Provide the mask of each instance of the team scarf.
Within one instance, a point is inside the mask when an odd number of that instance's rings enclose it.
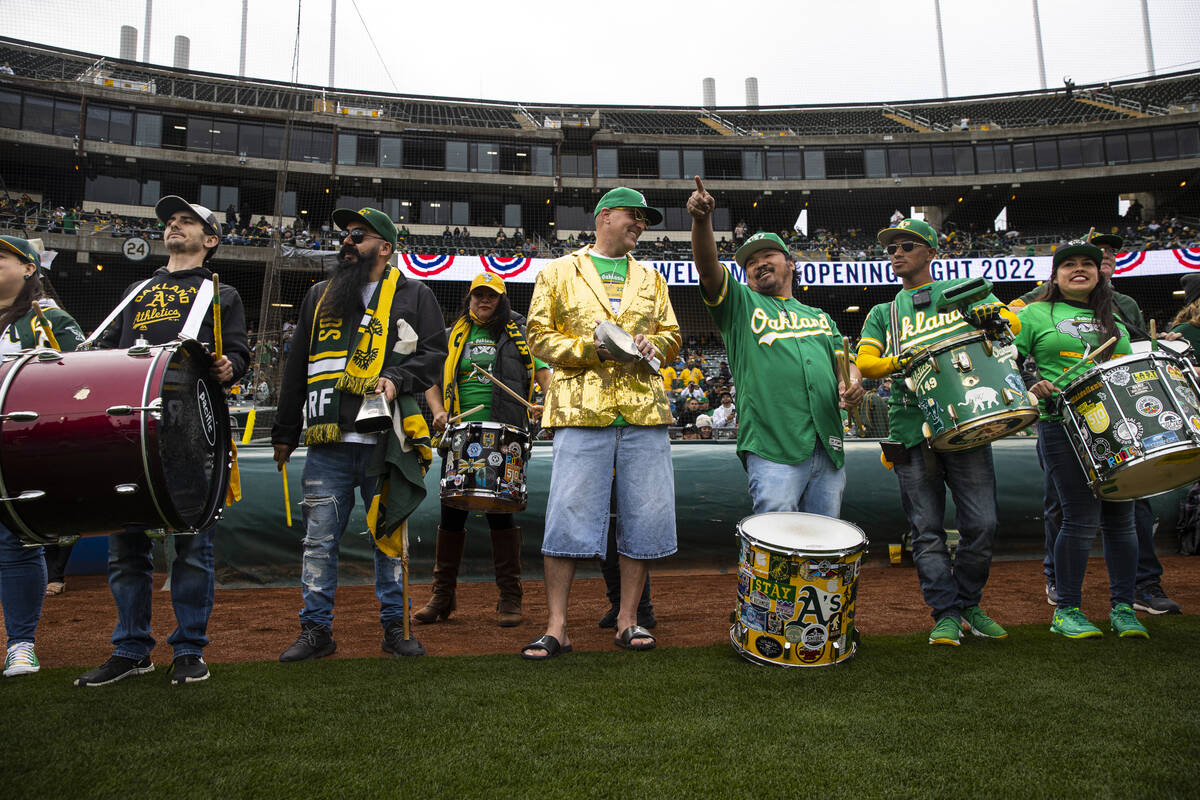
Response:
[[[377,547],[390,558],[402,558],[407,575],[407,519],[426,496],[424,476],[432,458],[429,429],[415,397],[409,393],[398,396],[393,406],[393,435],[387,435],[385,446],[376,450],[369,473],[381,475],[379,488],[368,509],[367,518],[368,527]]]
[[[444,364],[442,385],[443,405],[452,417],[460,413],[457,385],[457,375],[460,362],[473,326],[476,322],[468,314],[457,319],[449,334],[448,355]],[[525,360],[530,376],[533,376],[533,359],[526,342],[516,322],[510,318],[506,325],[506,333],[514,343]],[[533,379],[527,382],[527,399],[532,401],[533,393]],[[499,355],[497,346],[497,360]]]
[[[328,284],[315,309],[309,343],[307,388],[310,396],[321,396],[326,389],[331,401],[323,405],[323,413],[309,418],[305,445],[322,444],[340,441],[341,435],[339,420],[340,392],[361,395],[374,391],[385,363],[392,354],[386,348],[392,305],[400,275],[400,271],[389,265],[387,272],[378,285],[357,326],[352,319],[321,320],[320,307],[329,289]],[[355,344],[353,352],[348,351],[345,346],[353,338]]]

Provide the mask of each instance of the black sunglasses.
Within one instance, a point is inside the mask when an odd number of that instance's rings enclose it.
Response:
[[[900,243],[893,243],[886,246],[885,250],[888,255],[894,255],[899,249],[906,253],[912,252],[915,247],[922,243],[911,241],[905,241]]]
[[[357,245],[369,237],[383,239],[383,237],[376,234],[368,233],[365,229],[359,228],[357,229],[349,230],[344,233],[343,239],[348,238]]]

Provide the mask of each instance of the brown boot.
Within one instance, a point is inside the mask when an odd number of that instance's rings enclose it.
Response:
[[[520,579],[521,528],[516,527],[506,530],[491,530],[493,556],[497,585],[499,589],[500,598],[497,607],[498,613],[498,625],[502,627],[512,627],[522,623],[522,600],[523,594]]]
[[[448,531],[438,527],[435,548],[435,563],[432,588],[433,594],[427,605],[412,616],[417,622],[427,624],[447,619],[456,608],[455,597],[456,582],[463,554],[466,536],[465,531]]]

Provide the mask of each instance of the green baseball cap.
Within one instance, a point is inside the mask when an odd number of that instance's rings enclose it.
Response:
[[[332,219],[335,225],[342,229],[346,229],[349,224],[356,221],[365,225],[374,231],[395,248],[397,240],[397,230],[393,222],[387,214],[377,209],[365,207],[356,211],[351,209],[341,208],[335,210],[332,215]]]
[[[649,206],[646,201],[644,195],[637,191],[626,187],[617,187],[604,194],[595,207],[594,216],[598,216],[602,210],[610,208],[637,208],[643,210],[652,225],[659,225],[663,219],[662,213],[657,209]]]
[[[1124,242],[1123,238],[1119,235],[1110,233],[1096,232],[1093,231],[1086,241],[1097,246],[1106,245],[1112,247],[1115,251],[1122,247]]]
[[[749,257],[760,250],[771,249],[782,251],[788,259],[792,260],[791,252],[781,238],[777,234],[766,232],[758,232],[746,240],[737,250],[734,257],[735,261],[739,266],[744,268]]]
[[[1067,258],[1074,255],[1081,255],[1092,259],[1099,268],[1103,255],[1102,251],[1088,240],[1081,238],[1060,244],[1055,250],[1053,256],[1053,264],[1055,269]]]
[[[0,247],[11,252],[16,255],[23,261],[31,263],[40,270],[41,259],[39,253],[28,240],[21,238],[7,235],[5,236],[0,236]]]
[[[914,235],[932,248],[936,250],[938,245],[938,235],[932,226],[921,220],[909,218],[903,220],[896,225],[882,230],[877,235],[877,241],[885,247],[895,238],[901,234],[909,234]]]

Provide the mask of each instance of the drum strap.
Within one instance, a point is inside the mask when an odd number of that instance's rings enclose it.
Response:
[[[93,342],[99,337],[124,310],[138,293],[148,285],[155,278],[152,276],[138,285],[123,298],[113,310],[83,343],[77,349],[88,349]]]
[[[200,328],[207,316],[214,295],[213,284],[212,280],[203,280],[198,288],[192,302],[192,306],[187,318],[179,334],[180,337],[196,339]]]
[[[890,317],[891,343],[892,357],[898,357],[901,355],[900,346],[900,334],[899,317],[895,300],[890,303],[889,311]]]

